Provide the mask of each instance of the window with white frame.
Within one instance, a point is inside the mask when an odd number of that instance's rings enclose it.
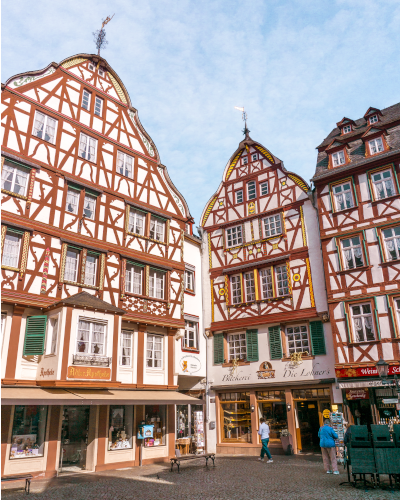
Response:
[[[141,266],[128,263],[126,264],[125,287],[125,291],[131,293],[142,295],[143,293],[143,280],[144,268]]]
[[[238,226],[232,227],[227,229],[226,231],[227,241],[227,247],[232,247],[243,244],[242,231],[242,226],[240,225]]]
[[[28,180],[29,176],[29,170],[25,169],[22,167],[10,164],[5,162],[3,166],[2,173],[2,189],[15,194],[22,196],[26,196]]]
[[[291,326],[286,328],[286,335],[287,339],[288,351],[289,355],[299,352],[310,354],[310,349],[308,331],[307,326],[303,325],[298,326]]]
[[[139,210],[134,209],[130,207],[129,216],[129,223],[128,228],[129,232],[140,235],[144,236],[145,217],[145,213]]]
[[[90,99],[91,95],[90,92],[85,89],[83,90],[82,101],[82,107],[87,110],[89,110],[90,106]]]
[[[374,194],[376,199],[383,199],[394,195],[395,191],[392,173],[391,169],[381,171],[371,174],[372,183],[373,183]]]
[[[65,264],[64,280],[72,282],[77,282],[78,277],[78,273],[79,261],[80,251],[72,248],[67,248]]]
[[[185,321],[185,331],[183,341],[183,348],[194,349],[198,349],[197,331],[197,327],[198,325],[196,322],[192,321]]]
[[[87,160],[92,162],[96,162],[97,140],[85,134],[81,133],[80,138],[79,152],[79,156]]]
[[[186,269],[185,272],[185,290],[187,290],[193,292],[194,292],[194,272],[191,270]]]
[[[400,226],[390,228],[382,230],[382,233],[385,245],[386,252],[386,256],[387,260],[393,260],[400,259]]]
[[[244,279],[245,290],[246,302],[253,301],[256,299],[255,292],[254,272],[252,271],[250,272],[244,273],[243,277]]]
[[[279,235],[282,233],[282,229],[281,214],[277,214],[263,219],[265,237],[276,236],[274,235]]]
[[[57,121],[49,116],[42,113],[37,110],[35,114],[35,119],[33,129],[33,135],[44,140],[53,144],[55,143],[55,139],[56,127]]]
[[[7,313],[3,313],[2,311],[1,316],[1,332],[0,347],[2,350],[4,335],[5,329],[7,317]]]
[[[99,98],[101,97],[96,96],[95,99],[95,106],[94,111],[95,115],[99,116],[100,118],[102,115],[103,103],[103,99]]]
[[[88,252],[86,257],[85,270],[85,274],[83,283],[90,286],[96,286],[97,282],[98,256],[90,253]]]
[[[147,339],[146,362],[146,367],[151,368],[162,369],[163,353],[163,337],[158,335],[147,334]]]
[[[352,129],[351,125],[345,125],[343,128],[343,134],[345,134],[350,133]]]
[[[120,355],[119,362],[120,366],[128,367],[132,367],[132,348],[133,332],[128,330],[122,330],[120,337]]]
[[[242,164],[245,165],[248,163],[248,157],[246,156],[242,158]]]
[[[165,237],[165,221],[157,217],[152,216],[150,222],[150,238],[156,240],[160,241],[164,241]]]
[[[337,152],[332,154],[333,166],[336,167],[341,165],[345,163],[345,156],[344,151],[339,151]]]
[[[256,198],[256,185],[255,181],[251,181],[247,183],[247,192],[248,200],[251,200]]]
[[[231,282],[232,300],[233,304],[238,304],[242,302],[241,291],[241,279],[240,275],[234,275],[236,276],[231,276],[230,280]]]
[[[237,190],[235,194],[236,196],[236,204],[243,203],[243,190],[239,190],[238,191]]]
[[[397,320],[397,324],[400,325],[400,298],[396,298],[394,301],[395,309],[396,307]]]
[[[352,269],[363,266],[364,262],[362,248],[362,244],[359,236],[349,238],[341,240],[342,249],[343,255],[343,261],[346,269]]]
[[[77,190],[73,188],[69,187],[67,191],[66,211],[73,214],[77,214],[78,212],[79,201],[80,195],[80,190]]]
[[[369,118],[369,122],[370,124],[374,124],[374,123],[378,122],[378,116],[376,115],[374,115]]]
[[[155,298],[160,299],[164,299],[165,279],[165,272],[157,270],[150,268],[149,277],[149,296]]]
[[[51,355],[56,354],[57,345],[58,329],[58,317],[50,317],[47,323],[46,347],[46,354]]]
[[[268,182],[264,182],[260,184],[261,196],[264,196],[268,194],[269,192]]]
[[[227,339],[228,343],[229,361],[233,361],[234,359],[239,360],[245,360],[247,355],[246,334],[244,333],[240,333],[236,334],[229,334]]]
[[[256,153],[252,153],[252,156],[251,154],[252,161],[257,161],[258,159],[258,154]]]
[[[334,185],[332,189],[335,205],[335,210],[338,211],[354,207],[354,203],[352,189],[350,181],[342,184]]]
[[[91,195],[87,193],[85,193],[84,202],[83,215],[87,218],[91,220],[94,220],[95,216],[96,200],[96,196]]]
[[[375,340],[375,336],[371,305],[370,303],[360,304],[350,306],[354,332],[354,341],[357,342],[371,341]]]
[[[106,324],[101,322],[97,322],[86,319],[79,318],[78,325],[76,352],[91,355],[106,356]]]
[[[133,178],[133,157],[124,153],[120,151],[118,151],[117,156],[117,171],[118,173],[127,177],[131,179]]]
[[[373,139],[369,141],[369,146],[370,152],[372,155],[383,151],[384,149],[382,138],[378,137],[380,138]]]
[[[283,266],[276,266],[275,269],[276,280],[277,284],[278,296],[284,296],[289,294],[289,290],[288,279],[287,269],[286,265],[281,265]]]
[[[21,243],[22,239],[22,235],[9,229],[8,228],[4,239],[2,261],[2,266],[5,266],[17,269],[19,265],[20,253]]]
[[[272,279],[273,279],[272,275],[271,268],[267,268],[259,271],[260,276],[261,288],[261,293],[262,299],[266,299],[274,297],[273,296],[273,284]]]
[[[105,74],[103,69],[99,68],[98,72],[99,76],[104,77],[104,73]]]
[[[88,64],[89,70],[94,71],[95,71],[95,66],[92,64],[90,63]]]

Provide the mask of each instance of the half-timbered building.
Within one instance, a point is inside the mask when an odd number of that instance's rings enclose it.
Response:
[[[207,438],[220,453],[237,453],[258,454],[260,441],[257,433],[260,417],[266,418],[271,428],[270,442],[275,451],[282,450],[281,437],[283,430],[289,431],[293,438],[293,447],[296,452],[318,445],[317,434],[324,409],[329,408],[334,401],[333,349],[324,282],[316,212],[308,196],[309,187],[299,175],[287,171],[280,160],[259,143],[252,140],[247,134],[226,165],[221,184],[204,209],[201,221],[203,232],[203,257],[205,328],[212,341],[208,346],[209,376],[211,385],[210,419],[216,422],[216,433]]]
[[[400,170],[400,103],[384,109],[369,108],[361,119],[354,120],[344,117],[318,147],[318,157],[315,175],[312,180],[315,185],[315,203],[318,208],[319,220],[326,284],[335,351],[336,376],[343,391],[345,418],[351,423],[365,424],[378,423],[382,418],[387,420],[396,415],[395,391],[390,387],[382,387],[375,365],[381,357],[389,364],[389,376],[400,373],[400,295],[399,291],[400,275],[400,193],[398,177]]]
[[[200,245],[192,230],[193,221],[186,202],[173,184],[154,144],[144,129],[123,83],[107,61],[95,55],[80,54],[43,69],[14,76],[2,85],[2,220],[1,232],[2,268],[2,476],[25,472],[50,476],[61,470],[100,470],[166,459],[175,453],[176,405],[199,404],[199,400],[179,392],[180,387],[187,392],[205,376],[205,363],[198,357],[206,342],[201,333],[201,280],[195,280],[195,273],[200,271]],[[143,422],[154,426],[153,433],[141,440],[136,438],[138,425]],[[185,297],[189,297],[189,311],[185,310]]]

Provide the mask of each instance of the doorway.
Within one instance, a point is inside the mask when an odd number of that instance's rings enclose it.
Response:
[[[370,399],[361,399],[355,400],[348,401],[349,408],[355,425],[367,425],[369,430],[371,429],[371,425],[373,422],[371,408]]]
[[[61,441],[60,466],[60,472],[74,472],[86,470],[86,461],[88,441],[90,406],[65,406],[63,410],[62,422]]]
[[[319,442],[318,433],[320,426],[320,421],[319,402],[316,400],[307,400],[296,403],[297,416],[298,420],[300,439],[298,439],[298,448],[303,452],[319,450]]]

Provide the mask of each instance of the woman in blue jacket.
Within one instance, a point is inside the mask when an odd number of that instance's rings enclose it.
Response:
[[[322,454],[324,467],[328,474],[339,474],[336,457],[335,439],[338,439],[338,436],[334,430],[330,426],[330,420],[326,419],[323,426],[319,430],[318,435],[320,439],[320,443]]]

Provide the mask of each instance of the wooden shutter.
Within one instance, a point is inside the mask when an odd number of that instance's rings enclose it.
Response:
[[[224,337],[222,333],[220,334],[215,334],[214,337],[214,364],[223,364],[224,360]]]
[[[246,331],[247,353],[247,361],[251,362],[253,361],[257,361],[259,360],[258,349],[258,330],[248,330]]]
[[[26,327],[23,355],[40,355],[44,354],[45,338],[46,333],[47,315],[41,315],[39,316],[32,316],[27,318]]]
[[[326,350],[323,325],[321,321],[310,322],[310,332],[312,351],[312,355],[326,355]]]
[[[283,355],[282,349],[281,336],[280,326],[268,327],[269,336],[270,354],[270,360],[277,359],[282,359]]]

